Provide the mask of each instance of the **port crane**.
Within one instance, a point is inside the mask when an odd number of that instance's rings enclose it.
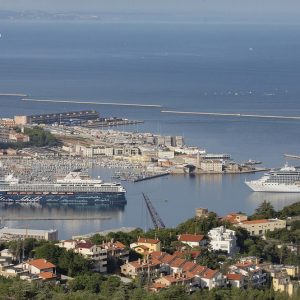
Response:
[[[144,199],[148,210],[153,223],[155,228],[159,229],[164,228],[165,228],[165,225],[155,208],[152,203],[148,196],[144,193],[142,193]]]

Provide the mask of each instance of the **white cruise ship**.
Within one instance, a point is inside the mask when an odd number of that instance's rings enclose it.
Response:
[[[125,201],[125,188],[119,183],[106,183],[99,179],[92,179],[87,176],[81,176],[80,171],[73,171],[62,179],[58,179],[55,183],[43,182],[22,183],[11,175],[7,176],[2,180],[0,180],[0,196],[10,199],[13,201],[22,201],[31,197],[39,197],[41,201],[50,202],[92,202],[109,203],[111,204]]]
[[[265,192],[296,193],[300,193],[300,168],[293,167],[286,165],[284,167],[278,170],[273,170],[266,174],[261,178],[257,180],[249,181],[244,181],[253,191],[258,192]]]

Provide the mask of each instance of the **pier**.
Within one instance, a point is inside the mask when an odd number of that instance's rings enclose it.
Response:
[[[27,95],[26,94],[14,93],[0,93],[0,98],[1,96],[16,97],[27,97]]]
[[[25,101],[40,102],[59,103],[81,104],[103,105],[120,106],[142,107],[147,108],[161,108],[162,106],[163,105],[153,104],[148,104],[128,103],[108,102],[84,101],[72,100],[47,99],[37,99],[27,98],[23,98],[20,100]]]
[[[271,119],[275,119],[294,120],[300,120],[300,116],[290,116],[270,115],[251,114],[231,113],[227,113],[207,112],[196,112],[184,111],[166,110],[162,110],[161,113],[175,114],[190,115],[210,116],[222,116],[229,117],[248,118],[256,118]]]
[[[161,173],[147,176],[135,179],[136,180],[133,180],[134,183],[143,181],[152,179],[160,177],[166,176],[170,174],[171,173],[167,172],[165,173]]]

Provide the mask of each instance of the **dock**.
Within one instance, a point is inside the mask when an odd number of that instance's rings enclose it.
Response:
[[[170,175],[170,173],[168,172],[164,172],[166,173],[161,173],[152,175],[146,176],[133,180],[134,183],[143,181],[152,179],[165,176]]]

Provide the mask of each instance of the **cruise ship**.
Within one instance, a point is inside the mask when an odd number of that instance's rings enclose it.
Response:
[[[272,170],[268,173],[267,173],[261,178],[257,180],[249,181],[244,181],[253,191],[258,192],[270,192],[293,193],[300,193],[300,168],[286,165],[282,168],[277,170]]]
[[[68,175],[61,179],[57,179],[55,183],[43,182],[35,182],[23,183],[12,175],[8,175],[4,179],[0,180],[0,202],[28,202],[32,201],[45,202],[86,203],[121,204],[126,204],[125,195],[126,191],[120,183],[106,183],[99,179],[91,179],[89,176],[81,174],[80,169],[69,173]]]

